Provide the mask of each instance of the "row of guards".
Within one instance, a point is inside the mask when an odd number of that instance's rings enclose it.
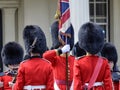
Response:
[[[57,21],[55,21],[51,27],[51,31],[52,39],[53,43],[52,44],[51,50],[48,50],[46,43],[46,39],[44,33],[40,27],[38,26],[33,25],[29,25],[25,27],[23,33],[23,37],[27,54],[27,57],[24,57],[25,61],[22,61],[22,60],[24,53],[23,49],[18,43],[14,42],[10,42],[5,45],[2,50],[1,54],[4,64],[10,69],[6,72],[0,73],[1,77],[0,90],[120,90],[120,72],[117,66],[117,59],[118,61],[117,51],[114,45],[110,43],[104,41],[104,33],[102,28],[96,24],[91,22],[88,22],[82,25],[78,33],[78,41],[74,46],[74,30],[71,23],[70,18],[70,13],[69,0],[59,0],[58,3],[58,8],[56,12],[55,19],[56,17]],[[73,55],[69,55],[71,50]],[[54,89],[53,86],[53,81],[54,83]]]
[[[59,20],[57,21],[54,23],[53,22],[52,30],[54,30],[54,31],[50,31],[52,32],[53,42],[55,42],[52,46],[56,48],[55,46],[59,45],[57,43],[57,41],[61,40],[59,39],[58,37],[58,40],[56,36],[58,35],[57,32],[60,36],[61,34],[61,32],[65,34],[62,34],[62,35],[66,35],[67,37],[71,37],[70,39],[74,41],[73,36],[74,38],[74,33],[72,29],[73,29],[71,23],[70,19],[70,15],[69,0],[59,0],[58,3],[58,8],[55,15],[55,19]],[[113,89],[116,90],[120,90],[120,72],[117,66],[117,62],[118,58],[116,47],[113,44],[109,43],[105,43],[104,47],[101,53],[102,56],[108,59],[111,68],[111,72],[113,84]],[[78,42],[74,45],[74,46],[72,50],[72,54],[77,57],[79,57],[83,55],[85,55],[85,51],[79,47]],[[68,42],[67,38],[64,37],[64,38],[65,39],[61,39],[63,40],[67,43],[71,44],[71,42]],[[66,84],[68,82],[67,78],[68,74],[66,73]],[[66,63],[68,63],[68,59],[67,61],[68,58],[66,58]],[[68,71],[68,67],[66,67],[66,72],[67,72]],[[110,63],[112,62],[113,64],[113,68]],[[56,25],[57,27],[59,23],[59,28],[56,28]],[[55,33],[55,29],[56,31],[57,33],[56,34]],[[66,88],[66,90],[70,90],[68,89]],[[70,86],[65,85],[68,87]],[[60,37],[62,37],[64,36],[62,36]],[[59,29],[59,32],[58,31]],[[103,32],[104,34],[104,31]]]

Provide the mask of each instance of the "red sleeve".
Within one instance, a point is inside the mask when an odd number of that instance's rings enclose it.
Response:
[[[74,73],[73,77],[74,85],[74,90],[82,90],[82,86],[81,88],[82,85],[81,80],[80,76],[81,78],[80,73],[80,68],[77,62],[77,60],[75,60],[74,63],[74,71],[73,69]]]
[[[120,81],[116,82],[113,82],[114,88],[114,90],[119,90],[119,87]]]
[[[2,77],[2,79],[4,87],[3,86],[4,90],[8,89],[12,89],[12,87],[9,87],[9,82],[13,81],[12,80],[12,77],[7,75],[6,75]]]
[[[110,68],[108,62],[107,63],[105,71],[106,70],[104,75],[104,81],[103,82],[104,82],[104,87],[105,87],[105,90],[114,90],[112,89],[113,87],[112,87],[112,76],[111,76]],[[106,60],[107,61],[107,60]]]
[[[48,77],[47,82],[47,86],[46,90],[54,90],[54,82],[53,73],[52,66],[50,66],[49,69]]]
[[[0,76],[0,82],[4,82],[2,80],[2,76]],[[1,90],[3,90],[1,86],[0,89]]]
[[[48,60],[53,64],[51,65],[55,65],[56,59],[57,54],[55,50],[48,50],[50,51],[46,51],[43,55],[43,59],[44,58]]]
[[[18,73],[17,77],[16,82],[13,88],[15,89],[13,90],[23,90],[25,80],[24,82],[25,78],[24,80],[24,68],[21,62],[19,69],[18,68]]]

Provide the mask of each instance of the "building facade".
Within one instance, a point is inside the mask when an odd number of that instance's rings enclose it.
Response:
[[[0,49],[2,49],[2,46],[6,43],[10,41],[16,41],[23,45],[23,41],[22,34],[23,29],[26,25],[35,24],[33,25],[38,25],[42,28],[46,35],[47,39],[47,43],[48,47],[51,47],[51,39],[50,28],[51,24],[55,21],[54,17],[57,7],[57,0],[0,0]],[[119,56],[120,51],[120,40],[119,42],[120,34],[119,36],[120,32],[120,9],[120,0],[70,0],[70,1],[71,21],[73,25],[75,33],[75,42],[77,42],[78,31],[81,25],[86,22],[88,21],[92,21],[97,23],[103,27],[105,31],[106,37],[106,41],[109,41],[113,43],[116,47],[118,52],[119,57],[120,59],[120,55]],[[120,66],[120,62],[118,58],[118,66]]]

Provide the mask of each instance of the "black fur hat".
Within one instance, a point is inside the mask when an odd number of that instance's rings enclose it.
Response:
[[[59,26],[58,28],[59,24],[58,21],[55,21],[51,26],[51,31],[52,41],[52,45],[51,49],[55,49],[60,48],[58,47],[62,45],[59,41],[58,36]]]
[[[42,56],[43,53],[47,50],[46,39],[45,35],[41,28],[39,26],[35,25],[27,25],[24,29],[23,33],[23,37],[25,45],[26,52],[28,53],[32,52],[33,53],[38,53]]]
[[[79,57],[85,55],[86,53],[84,49],[80,48],[78,41],[73,47],[72,51],[72,55],[76,56],[74,57]]]
[[[8,42],[7,45],[6,43],[2,49],[1,56],[3,61],[6,66],[10,65],[19,64],[20,64],[20,63],[23,59],[24,52],[22,46],[19,44],[15,42]]]
[[[109,43],[105,43],[101,52],[101,55],[106,58],[110,61],[111,61],[115,64],[113,65],[116,65],[118,58],[118,56],[116,48],[113,44],[108,42]]]
[[[103,30],[100,26],[96,24],[91,22],[86,22],[88,23],[83,24],[80,29],[78,33],[79,44],[81,48],[82,48],[86,51],[92,54],[96,54],[100,52],[104,44],[104,35]]]

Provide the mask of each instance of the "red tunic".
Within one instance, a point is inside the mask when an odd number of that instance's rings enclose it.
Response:
[[[120,90],[120,81],[118,82],[113,82],[114,88],[114,90]]]
[[[12,90],[12,87],[9,86],[9,82],[12,82],[12,77],[7,75],[3,76],[2,77],[2,81],[4,84],[3,83],[4,87],[3,85],[3,90]]]
[[[21,63],[19,69],[18,68],[18,73],[16,82],[14,86],[14,90],[23,90],[24,86],[31,85],[33,86],[38,85],[38,86],[41,85],[45,85],[46,87],[46,89],[44,90],[54,90],[54,85],[53,72],[51,64],[46,60],[42,59],[38,57],[33,57],[30,59],[26,60]]]
[[[66,57],[64,56],[59,56],[57,55],[55,50],[48,50],[50,51],[46,51],[43,55],[43,57],[50,61],[52,64],[54,73],[54,77],[57,84],[60,89],[61,90],[66,90]],[[68,61],[69,67],[68,65],[68,70],[69,74],[68,72],[69,85],[69,89],[71,85],[71,83],[73,80],[73,70],[74,60],[75,58],[74,57],[70,55],[69,57],[68,55]]]
[[[88,83],[92,75],[96,64],[98,60],[98,56],[93,56],[93,55],[91,56],[84,56],[75,61],[74,66],[74,90],[83,90],[83,85],[84,87],[85,83]],[[102,82],[105,84],[102,86],[94,87],[94,90],[113,90],[112,87],[113,89],[112,84],[112,79],[110,69],[108,62],[108,60],[104,58],[103,59],[102,57],[103,61],[102,67],[98,75],[96,82]]]
[[[2,80],[2,76],[0,76],[0,81],[3,82]],[[4,87],[0,87],[0,90],[4,90],[2,88]]]

